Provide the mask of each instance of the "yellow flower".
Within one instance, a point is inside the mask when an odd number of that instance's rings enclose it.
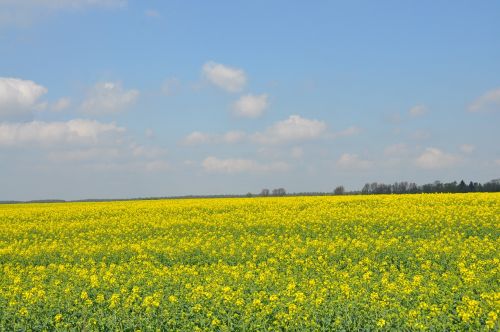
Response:
[[[23,307],[19,309],[18,313],[22,316],[26,316],[28,315],[28,311],[26,307]]]
[[[496,326],[498,317],[496,312],[492,311],[488,313],[488,318],[486,322],[486,326],[490,329],[492,329]]]
[[[378,320],[376,324],[377,326],[381,328],[385,326],[386,325],[386,321],[385,320],[381,318],[381,319]]]
[[[85,301],[86,300],[89,298],[88,293],[86,291],[82,291],[80,297],[81,299]]]

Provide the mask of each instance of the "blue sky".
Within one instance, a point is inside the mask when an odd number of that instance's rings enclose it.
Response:
[[[360,188],[366,182],[414,181],[418,183],[459,180],[487,181],[500,176],[500,3],[496,1],[315,1],[225,1],[209,2],[106,0],[0,0],[0,200],[54,198],[71,199],[259,192],[263,188],[285,187],[288,191],[329,191],[341,184],[350,190]]]

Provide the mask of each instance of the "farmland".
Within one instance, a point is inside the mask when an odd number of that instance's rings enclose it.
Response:
[[[0,326],[9,330],[187,330],[383,330],[498,330],[500,310],[500,193],[469,194],[393,195],[171,200],[91,203],[32,204],[0,205]]]

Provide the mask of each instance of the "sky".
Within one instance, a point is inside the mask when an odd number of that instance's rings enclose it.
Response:
[[[357,191],[367,182],[411,181],[420,184],[436,181],[487,181],[500,177],[500,1],[261,1],[0,0],[0,200],[118,198],[186,195],[259,193],[263,188],[284,188],[289,192],[333,191],[338,184]]]

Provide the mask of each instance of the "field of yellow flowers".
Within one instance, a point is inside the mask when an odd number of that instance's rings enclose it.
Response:
[[[209,330],[319,330],[499,330],[500,307],[500,194],[472,194],[393,195],[134,201],[86,203],[0,205],[0,330],[184,330],[188,331]]]

